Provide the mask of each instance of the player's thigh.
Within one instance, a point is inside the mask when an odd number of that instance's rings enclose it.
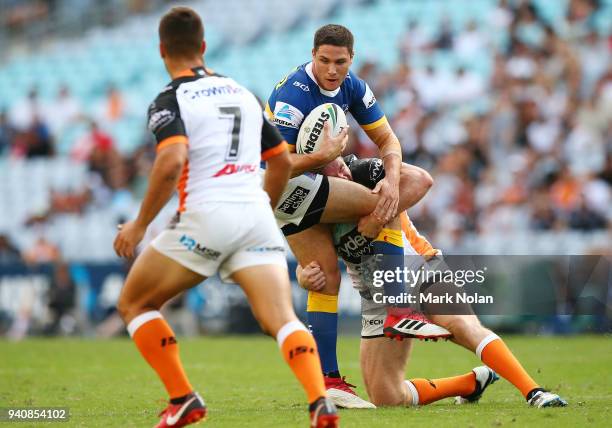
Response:
[[[411,340],[396,341],[383,337],[381,338],[362,338],[360,348],[360,359],[362,374],[370,400],[377,405],[403,405],[406,400],[406,388],[404,383],[405,375],[405,368],[410,355],[412,344]]]
[[[334,177],[329,177],[329,194],[327,202],[321,218],[321,223],[340,223],[357,222],[360,218],[369,214],[375,209],[379,197],[366,187],[354,182]]]
[[[151,246],[147,246],[143,253],[138,256],[127,277],[118,301],[118,310],[123,319],[127,322],[144,310],[157,310],[167,301],[181,292],[190,288],[205,280],[207,278],[187,268],[176,261],[164,255]]]
[[[329,225],[319,224],[300,232],[287,236],[286,238],[293,253],[301,266],[307,266],[310,262],[314,261],[318,262],[326,276],[326,284],[324,289],[319,292],[331,295],[338,294],[340,282],[340,272],[338,266],[338,257],[333,242],[331,230]]]
[[[255,316],[264,331],[274,337],[282,326],[289,322],[297,319],[293,307],[291,297],[291,288],[287,268],[277,264],[268,264],[245,267],[231,274],[232,280],[239,284],[245,293]]]

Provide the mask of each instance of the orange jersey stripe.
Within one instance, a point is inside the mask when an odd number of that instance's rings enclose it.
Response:
[[[188,138],[182,135],[177,135],[170,137],[166,138],[159,143],[156,148],[156,152],[158,152],[162,149],[170,145],[177,144],[188,144]]]
[[[264,161],[269,159],[270,158],[280,154],[288,150],[288,145],[285,140],[281,142],[281,143],[276,146],[266,150],[261,154],[261,159]]]
[[[191,69],[185,69],[181,71],[176,75],[172,78],[175,79],[181,77],[188,77],[195,76],[195,74],[193,70]]]
[[[178,211],[181,212],[185,211],[185,205],[187,194],[186,187],[189,175],[189,161],[187,160],[184,165],[182,173],[177,186],[177,190],[179,194],[179,206]]]
[[[411,221],[406,213],[407,212],[402,212],[400,216],[402,231],[403,231],[412,247],[414,248],[417,253],[423,256],[432,256],[436,254],[437,250],[431,245],[427,239],[420,234]]]

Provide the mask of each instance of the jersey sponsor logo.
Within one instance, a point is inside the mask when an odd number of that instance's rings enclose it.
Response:
[[[371,107],[376,103],[376,99],[368,84],[367,83],[365,84],[366,88],[365,93],[362,99],[363,102],[367,110]]]
[[[282,246],[258,246],[256,247],[251,247],[247,248],[246,252],[285,252],[285,248]]]
[[[150,114],[148,125],[149,130],[154,133],[160,130],[172,122],[176,117],[175,113],[167,109],[163,109]]]
[[[288,214],[293,214],[303,203],[310,192],[310,190],[297,185],[296,187],[286,199],[282,203],[277,209],[282,212]]]
[[[183,94],[189,96],[191,100],[198,98],[204,97],[208,97],[220,95],[229,95],[243,92],[243,88],[234,86],[227,84],[228,85],[210,87],[196,90],[197,91],[192,91],[188,89],[183,89]]]
[[[195,253],[206,259],[214,261],[218,259],[221,254],[221,252],[205,247],[196,241],[192,238],[186,235],[182,235],[179,241],[186,249]]]
[[[304,117],[303,113],[296,107],[293,106],[293,105],[282,102],[276,102],[274,112],[274,122],[282,126],[298,129]]]
[[[310,91],[309,86],[305,84],[298,81],[294,81],[293,84],[293,86],[297,87],[306,92],[308,92]]]
[[[259,166],[258,164],[238,164],[228,163],[221,168],[218,172],[213,175],[213,177],[218,177],[226,175],[230,175],[241,172],[254,172],[258,170]]]
[[[353,228],[350,232],[341,237],[336,247],[338,253],[343,260],[356,265],[361,264],[363,256],[367,256],[372,254],[372,241],[363,236],[358,232],[357,228]]]

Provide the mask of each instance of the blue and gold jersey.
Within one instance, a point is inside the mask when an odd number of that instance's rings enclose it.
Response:
[[[334,103],[340,106],[346,112],[350,112],[354,119],[361,125],[364,130],[371,130],[387,122],[386,118],[375,97],[366,82],[350,71],[340,87],[333,91],[327,91],[317,85],[312,69],[312,61],[294,69],[276,85],[266,104],[266,112],[274,121],[284,138],[290,146],[291,151],[295,151],[295,145],[299,129],[304,118],[316,107],[325,103]]]

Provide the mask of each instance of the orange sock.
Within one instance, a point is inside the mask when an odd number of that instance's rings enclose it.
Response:
[[[150,311],[136,316],[128,325],[128,332],[144,358],[156,372],[164,384],[170,398],[179,398],[194,391],[186,376],[180,360],[178,345],[172,330],[158,311]]]
[[[429,380],[430,379],[412,379],[406,383],[413,396],[413,405],[425,405],[448,397],[461,396],[465,396],[474,392],[476,388],[476,378],[475,373],[471,372],[464,375],[453,377]]]
[[[296,320],[285,324],[279,331],[277,335],[277,341],[285,360],[288,364],[296,377],[302,385],[308,397],[308,403],[312,403],[319,398],[326,395],[326,391],[324,383],[320,361],[315,340],[302,323]]]
[[[526,398],[528,393],[539,386],[530,376],[503,341],[496,334],[490,334],[477,346],[476,353],[485,364],[496,372],[502,377],[512,383],[521,393]]]

